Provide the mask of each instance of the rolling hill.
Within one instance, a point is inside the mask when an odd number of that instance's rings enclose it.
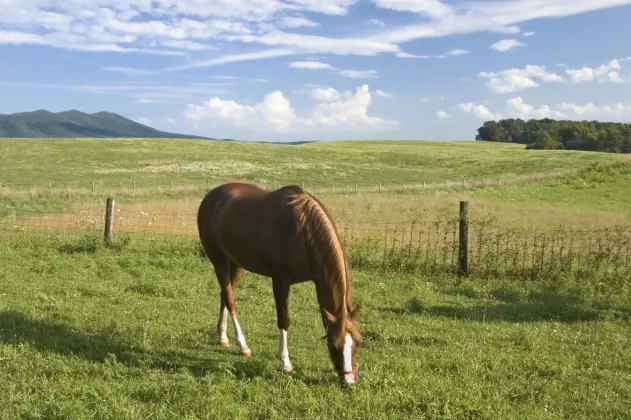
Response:
[[[147,126],[110,112],[100,112],[89,114],[74,110],[55,113],[44,110],[36,110],[38,111],[10,114],[0,114],[0,138],[87,138],[124,137],[198,139],[211,139],[206,137],[164,132]]]

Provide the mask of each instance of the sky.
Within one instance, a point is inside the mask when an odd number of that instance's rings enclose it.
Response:
[[[366,139],[473,140],[483,121],[504,118],[545,118],[631,122],[631,0],[135,0],[0,0],[0,114],[46,109],[55,112],[75,109],[85,112],[111,111],[160,130],[219,138],[259,141],[296,141]]]

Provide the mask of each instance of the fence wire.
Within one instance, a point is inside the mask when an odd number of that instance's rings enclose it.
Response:
[[[605,279],[618,282],[631,281],[631,227],[623,226],[589,231],[572,229],[545,230],[533,228],[515,228],[474,220],[468,220],[468,272],[473,275],[486,276],[506,276],[529,278],[556,278],[566,276],[589,279]],[[456,273],[458,269],[459,237],[459,220],[383,223],[348,221],[337,221],[343,245],[347,251],[353,268],[395,272],[434,274],[447,272]],[[77,212],[23,212],[0,220],[0,227],[3,237],[19,238],[38,233],[66,236],[81,235],[103,236],[105,226],[105,215],[102,207],[92,207]],[[151,214],[115,206],[113,217],[113,240],[137,241],[180,238],[198,242],[196,214]]]

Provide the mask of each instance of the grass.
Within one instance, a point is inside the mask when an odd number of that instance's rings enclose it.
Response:
[[[290,296],[289,352],[296,372],[290,377],[277,372],[277,328],[270,280],[247,274],[237,288],[239,319],[254,356],[246,359],[237,356],[235,344],[228,350],[214,346],[214,330],[218,309],[218,288],[210,263],[200,257],[191,242],[153,242],[151,246],[129,245],[111,249],[104,248],[97,237],[48,239],[34,237],[26,242],[0,242],[0,418],[358,418],[571,418],[575,419],[626,418],[631,410],[631,318],[631,295],[627,285],[606,288],[570,279],[562,283],[416,277],[353,271],[354,302],[361,302],[360,327],[365,343],[359,354],[361,384],[348,392],[338,388],[321,338],[322,332],[312,284],[295,285]]]
[[[375,185],[379,183],[396,186],[402,183],[456,181],[475,178],[519,175],[581,168],[597,162],[617,162],[626,159],[622,155],[582,152],[544,151],[527,151],[521,145],[475,142],[375,141],[347,141],[290,146],[284,145],[240,143],[196,140],[128,139],[1,139],[0,144],[3,162],[0,168],[0,182],[24,192],[36,186],[47,191],[50,182],[56,188],[80,187],[89,189],[94,179],[97,191],[110,187],[132,188],[132,182],[136,180],[137,188],[156,186],[205,185],[207,179],[220,182],[228,178],[246,179],[271,186],[275,180],[280,184],[304,182],[308,186],[336,184],[351,187],[354,183]]]

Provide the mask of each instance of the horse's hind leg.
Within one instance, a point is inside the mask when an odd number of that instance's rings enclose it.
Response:
[[[218,321],[217,326],[217,330],[219,337],[218,344],[224,347],[229,347],[229,340],[227,336],[227,327],[228,309],[225,302],[223,292],[220,295],[220,308]],[[230,282],[232,286],[233,291],[236,284],[243,275],[243,269],[238,267],[234,264],[230,262]]]
[[[221,263],[215,265],[217,277],[221,290],[221,297],[222,305],[225,303],[225,308],[231,316],[235,333],[235,337],[240,349],[240,353],[245,356],[251,355],[251,351],[247,346],[245,338],[238,321],[236,310],[236,305],[234,295],[234,286],[244,271],[226,258]],[[225,318],[221,319],[225,311],[222,306],[218,325],[220,334],[223,324]],[[220,336],[220,340],[224,337]]]

